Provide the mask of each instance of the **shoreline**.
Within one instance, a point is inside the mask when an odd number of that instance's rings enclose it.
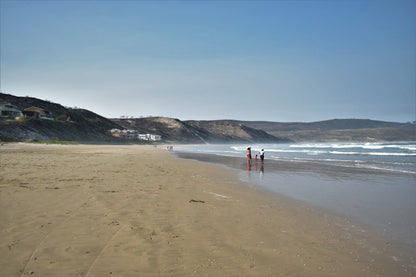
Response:
[[[122,276],[237,276],[415,276],[416,270],[411,254],[335,216],[317,213],[308,207],[285,197],[275,195],[241,181],[227,168],[173,157],[171,153],[152,146],[54,145],[13,145],[0,147],[2,175],[0,186],[0,219],[4,224],[0,230],[1,276],[21,276],[28,274],[43,276],[74,276],[100,276],[111,274]]]
[[[288,197],[322,209],[326,209],[341,216],[349,218],[363,226],[366,230],[370,230],[397,242],[407,244],[416,252],[416,217],[413,212],[416,208],[411,196],[416,194],[416,190],[413,185],[416,178],[413,174],[402,173],[366,168],[358,168],[312,162],[266,160],[264,166],[260,166],[260,161],[250,168],[246,167],[246,159],[232,156],[223,156],[215,154],[184,152],[175,152],[178,157],[214,164],[237,170],[241,180],[261,187],[267,191]],[[397,218],[401,218],[405,220],[397,223]],[[398,185],[402,187],[403,192],[397,189]],[[380,191],[382,187],[386,192]]]

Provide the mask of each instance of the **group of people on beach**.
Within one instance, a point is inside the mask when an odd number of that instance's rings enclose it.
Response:
[[[251,166],[252,160],[251,147],[248,147],[246,151],[247,156],[248,166]],[[260,149],[262,150],[259,153],[259,154],[261,161],[262,165],[264,162],[264,153],[265,153],[264,149]],[[258,156],[256,153],[255,158],[255,162],[257,163]]]

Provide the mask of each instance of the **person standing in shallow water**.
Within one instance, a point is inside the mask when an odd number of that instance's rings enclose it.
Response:
[[[264,149],[260,149],[262,150],[259,152],[261,160],[261,163],[265,162],[264,161],[264,152],[265,154]]]
[[[251,166],[251,158],[252,160],[251,153],[251,149],[249,146],[246,151],[247,156],[248,166]]]

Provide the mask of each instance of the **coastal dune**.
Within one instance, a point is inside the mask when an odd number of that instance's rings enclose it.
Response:
[[[261,188],[239,181],[233,171],[218,166],[176,158],[167,151],[152,146],[58,145],[6,144],[0,148],[0,258],[0,276],[257,276],[415,276],[415,266],[409,258],[411,254],[380,237],[369,233],[345,219],[294,200],[265,192]]]

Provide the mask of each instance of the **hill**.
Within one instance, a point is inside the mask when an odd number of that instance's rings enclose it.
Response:
[[[271,135],[261,130],[257,130],[234,122],[228,121],[181,121],[177,119],[162,117],[149,117],[147,118],[125,119],[113,119],[113,121],[127,129],[137,130],[142,133],[154,133],[162,136],[165,140],[186,143],[216,143],[239,142],[281,142],[282,140]]]
[[[107,131],[113,128],[121,128],[116,123],[90,111],[83,109],[68,108],[58,104],[30,97],[19,97],[8,94],[0,93],[0,103],[11,103],[20,110],[35,106],[51,112],[53,120],[45,120],[25,117],[18,120],[12,120],[5,118],[0,118],[0,140],[5,141],[49,140],[87,141],[113,141],[114,139]]]
[[[286,123],[263,121],[234,121],[250,127],[255,128],[261,129],[268,132],[284,131],[311,130],[341,130],[362,129],[385,128],[414,128],[414,124],[408,123],[400,123],[380,121],[365,119],[331,119],[333,120],[320,121],[307,123],[299,122]]]
[[[237,123],[243,124],[252,128],[259,128],[273,135],[286,138],[295,141],[416,141],[416,125],[413,123],[401,123],[380,121],[365,119],[334,119],[332,120],[322,121],[307,123],[296,122],[290,123],[286,123],[262,121],[234,121]]]
[[[177,119],[161,117],[150,117],[146,118],[119,119],[111,119],[116,123],[126,129],[136,130],[141,133],[153,133],[162,136],[163,140],[171,141],[175,142],[192,143],[202,143],[201,139],[188,128],[188,126],[181,121]]]
[[[171,118],[157,117],[130,119],[115,119],[111,120],[84,109],[69,108],[52,102],[30,97],[19,97],[8,94],[0,93],[0,103],[10,103],[22,111],[27,108],[34,106],[49,111],[51,115],[51,120],[38,118],[24,117],[17,120],[5,118],[0,118],[0,139],[3,141],[60,140],[89,142],[125,142],[126,139],[113,137],[109,131],[113,129],[130,129],[143,134],[152,134],[161,135],[164,141],[180,143],[198,143],[253,142],[277,142],[282,141],[265,132],[227,121],[192,121],[186,122]]]
[[[91,142],[124,142],[125,139],[113,137],[108,130],[115,129],[130,129],[143,134],[152,134],[161,135],[164,142],[185,143],[225,143],[248,142],[271,142],[276,143],[294,141],[298,142],[305,141],[416,141],[416,125],[412,123],[400,123],[358,119],[338,119],[307,123],[296,122],[292,123],[285,123],[262,121],[215,120],[207,121],[182,121],[178,119],[162,117],[155,117],[128,119],[108,119],[85,109],[69,108],[52,102],[30,97],[19,97],[8,94],[0,93],[0,103],[11,103],[20,110],[34,106],[49,111],[51,115],[50,120],[27,117],[23,117],[17,120],[5,118],[0,118],[0,140],[5,141],[53,140],[61,140]]]

